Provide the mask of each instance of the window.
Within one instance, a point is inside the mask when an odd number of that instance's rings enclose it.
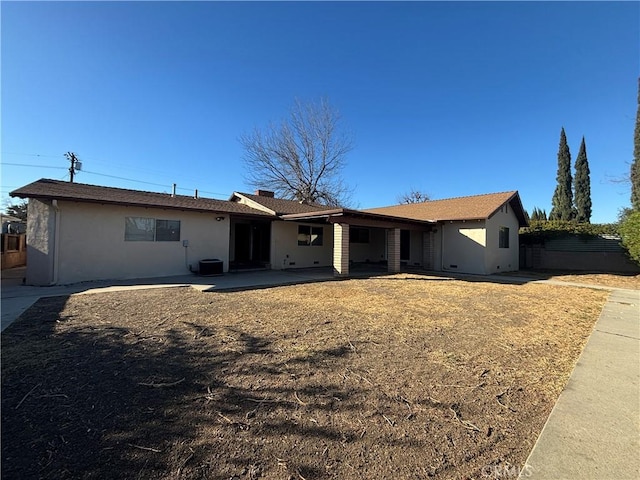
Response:
[[[323,228],[321,227],[312,227],[311,230],[311,245],[314,246],[322,246],[323,244]]]
[[[180,221],[174,220],[162,220],[150,218],[138,217],[125,217],[125,241],[180,241]]]
[[[509,248],[509,228],[507,227],[500,227],[499,232],[499,248]]]
[[[133,217],[126,217],[125,222],[125,241],[154,241],[155,220],[151,218]]]
[[[156,241],[180,241],[180,221],[170,220],[156,220]]]
[[[349,238],[350,243],[369,243],[369,229],[356,227],[350,227]]]
[[[298,246],[323,246],[323,227],[313,227],[302,225],[298,225]]]

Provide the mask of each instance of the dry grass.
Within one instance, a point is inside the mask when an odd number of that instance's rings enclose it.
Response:
[[[124,478],[479,478],[487,465],[522,465],[584,346],[608,294],[603,291],[537,284],[517,285],[462,281],[413,275],[396,275],[362,280],[350,280],[227,293],[200,293],[187,288],[87,295],[42,300],[2,334],[3,477],[14,477],[99,478],[108,475]]]
[[[571,273],[569,274],[563,274],[551,275],[550,279],[569,282],[576,282],[618,288],[640,290],[640,274],[636,275],[628,274],[630,275],[599,273],[591,273],[581,274]]]
[[[525,270],[517,272],[502,274],[517,277],[525,277],[544,280],[554,280],[566,282],[615,288],[638,290],[640,289],[640,274],[626,273],[604,273],[592,272],[570,271],[546,270]]]

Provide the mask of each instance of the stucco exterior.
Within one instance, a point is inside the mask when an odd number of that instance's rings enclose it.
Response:
[[[486,232],[487,246],[485,258],[485,273],[488,274],[513,271],[519,270],[519,223],[511,208],[504,206],[490,218],[486,220]],[[499,235],[500,227],[505,227],[509,228],[509,248],[499,248]]]
[[[10,195],[29,198],[27,237],[27,284],[46,285],[92,280],[155,277],[184,274],[198,270],[200,259],[215,258],[221,260],[225,272],[252,268],[286,269],[333,266],[339,276],[348,274],[349,264],[386,261],[390,272],[399,271],[403,266],[463,273],[487,274],[515,270],[519,267],[518,229],[527,222],[517,191],[362,210],[331,208],[275,198],[271,192],[258,192],[254,195],[235,193],[228,201],[113,188],[43,179],[14,191]]]
[[[408,266],[418,266],[422,267],[424,264],[423,235],[423,231],[419,230],[410,230],[410,244],[409,259],[400,259],[406,261]]]
[[[441,267],[443,271],[459,272],[477,274],[490,274],[502,272],[515,271],[519,269],[519,222],[513,211],[505,205],[490,218],[485,220],[454,221],[444,222],[440,225],[441,231]],[[500,228],[505,227],[509,229],[509,248],[501,248],[499,242]]]
[[[156,277],[189,273],[189,264],[197,271],[199,259],[216,258],[223,261],[225,272],[228,268],[229,254],[229,216],[225,215],[223,220],[216,221],[215,215],[195,212],[57,201],[57,210],[43,202],[30,200],[29,215],[34,213],[38,220],[29,222],[31,233],[29,240],[31,250],[27,273],[27,283],[39,285],[54,283],[71,283],[90,280]],[[138,217],[180,221],[180,241],[125,241],[125,217]],[[188,246],[182,244],[186,239]]]
[[[26,274],[26,283],[32,285],[49,285],[55,282],[54,262],[56,239],[56,227],[57,213],[52,201],[42,201],[33,199],[28,202],[27,243],[27,250],[28,266]]]
[[[485,222],[481,219],[476,221],[448,222],[441,224],[442,238],[442,270],[447,271],[480,274],[485,273],[485,265],[486,239]]]
[[[323,266],[328,267],[332,265],[333,245],[333,228],[331,225],[293,222],[275,221],[272,224],[271,235],[271,265],[273,269],[302,268]],[[322,246],[306,245],[302,246],[298,244],[298,225],[304,225],[317,228],[319,227],[323,229],[323,242]]]
[[[357,243],[351,242],[349,245],[350,261],[360,263],[375,263],[383,261],[387,259],[386,250],[386,230],[382,228],[375,228],[368,228],[369,232],[369,243]]]

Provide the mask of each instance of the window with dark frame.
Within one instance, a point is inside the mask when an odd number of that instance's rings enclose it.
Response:
[[[509,248],[509,228],[507,227],[500,227],[499,232],[499,248]]]
[[[180,221],[174,220],[156,220],[156,241],[180,241]]]
[[[151,218],[137,217],[125,217],[125,241],[145,241],[149,242],[160,241],[180,241],[180,227],[181,225],[179,220],[163,220]]]
[[[305,225],[298,225],[298,246],[323,246],[323,227],[313,227]]]

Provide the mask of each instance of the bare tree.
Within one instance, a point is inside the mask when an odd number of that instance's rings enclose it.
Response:
[[[412,187],[409,191],[397,197],[397,201],[401,204],[406,204],[421,203],[430,200],[430,198],[428,194]]]
[[[239,140],[245,150],[244,160],[247,170],[245,177],[248,184],[255,188],[273,190],[278,197],[297,200],[301,202],[318,203],[334,206],[344,206],[350,199],[351,190],[344,182],[341,175],[346,163],[346,155],[352,148],[351,136],[340,130],[340,115],[324,98],[317,103],[304,103],[296,99],[288,118],[282,121],[280,125],[271,124],[264,130],[256,129],[251,133],[242,135]]]

